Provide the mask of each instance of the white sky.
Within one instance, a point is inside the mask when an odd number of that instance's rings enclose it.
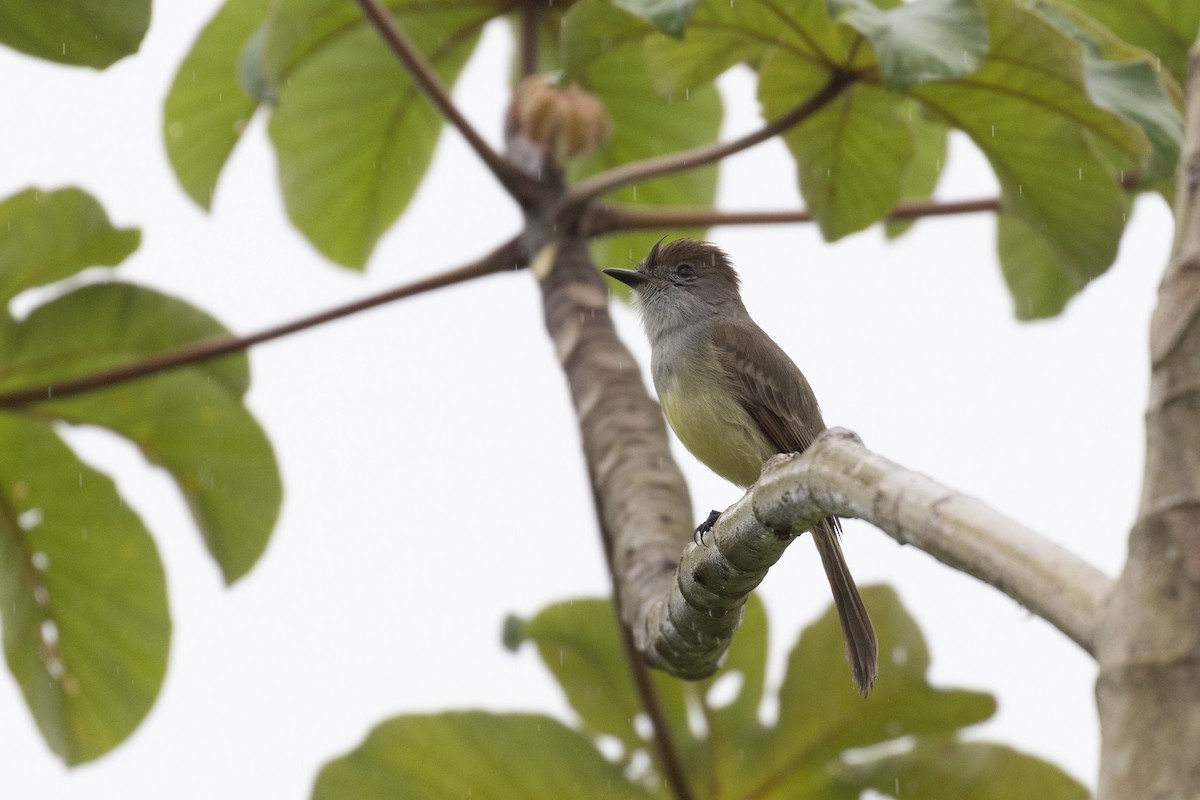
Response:
[[[111,471],[154,533],[166,565],[175,631],[166,687],[134,737],[98,762],[69,771],[44,747],[13,680],[0,676],[0,798],[306,798],[320,764],[356,745],[373,725],[397,713],[477,707],[571,713],[531,651],[512,656],[499,645],[501,619],[568,597],[603,594],[607,588],[573,416],[542,322],[534,278],[521,272],[418,298],[258,348],[249,403],[275,443],[286,484],[283,514],[267,554],[248,578],[227,591],[171,485],[130,447],[90,429],[71,435],[87,459]],[[713,230],[743,272],[747,306],[809,375],[830,423],[852,427],[881,454],[981,498],[1116,575],[1141,481],[1148,320],[1170,243],[1170,214],[1160,199],[1140,200],[1116,265],[1054,321],[1031,325],[1014,322],[994,254],[994,221],[986,215],[928,220],[898,244],[886,246],[878,229],[826,247],[812,226]],[[454,133],[443,138],[432,172],[404,220],[385,239],[363,277],[325,263],[286,223],[260,119],[234,154],[208,217],[188,201],[169,172],[161,141],[161,100],[187,47],[218,2],[161,3],[141,53],[102,73],[62,68],[0,50],[0,106],[4,111],[0,198],[27,187],[78,185],[99,197],[116,224],[142,226],[145,242],[119,276],[179,294],[242,333],[473,259],[516,230],[520,218]],[[1047,756],[1093,786],[1099,737],[1093,701],[1094,664],[1073,643],[1002,595],[859,523],[849,522],[844,547],[858,582],[895,584],[930,640],[934,684],[991,690],[1001,701],[998,717],[972,734]],[[829,592],[810,544],[794,546],[762,586],[771,614],[774,677],[801,626],[825,609]],[[737,209],[799,207],[790,165],[779,142],[732,160],[723,170],[720,204]],[[455,93],[492,142],[498,141],[510,47],[506,27],[493,25]],[[985,164],[969,144],[957,141],[940,197],[976,197],[995,190]],[[739,495],[678,448],[700,519]],[[725,136],[756,125],[750,76],[734,72],[720,83],[741,97],[730,104]],[[615,309],[622,335],[645,365],[649,353],[633,313]]]

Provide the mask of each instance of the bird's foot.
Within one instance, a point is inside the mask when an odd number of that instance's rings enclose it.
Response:
[[[717,510],[712,510],[706,520],[699,525],[695,530],[694,541],[699,545],[704,546],[704,535],[713,528],[721,516],[721,512]]]

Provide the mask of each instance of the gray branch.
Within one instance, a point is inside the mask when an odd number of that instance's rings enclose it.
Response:
[[[1087,651],[1094,654],[1093,639],[1103,604],[1112,586],[1110,579],[1072,554],[971,497],[960,494],[867,450],[853,433],[838,428],[824,433],[805,454],[775,457],[756,485],[723,515],[701,545],[688,545],[676,571],[676,585],[667,597],[647,601],[634,632],[641,650],[657,665],[684,676],[700,677],[713,671],[738,622],[746,595],[756,586],[794,538],[793,534],[828,514],[867,520],[901,543],[912,544],[950,566],[992,585],[1057,627]]]

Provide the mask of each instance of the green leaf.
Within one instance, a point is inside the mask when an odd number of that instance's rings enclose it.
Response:
[[[124,740],[147,714],[162,684],[171,639],[164,573],[155,545],[137,516],[120,499],[111,480],[78,460],[47,424],[0,412],[0,572],[0,611],[7,662],[49,747],[71,765],[97,758]]]
[[[634,726],[643,708],[634,688],[610,602],[599,600],[574,600],[552,605],[519,626],[519,639],[534,642],[543,661],[558,682],[587,733],[616,737],[625,748],[619,762],[628,766],[639,752],[657,763],[658,753]],[[767,648],[766,611],[756,596],[749,597],[742,624],[719,672],[707,681],[683,682],[655,669],[649,675],[665,721],[685,772],[698,780],[710,773],[713,755],[724,748],[745,748],[763,729],[757,717],[763,694]],[[709,732],[708,744],[697,737],[688,723],[688,708],[703,708]],[[710,693],[725,683],[738,687],[718,709],[709,702]]]
[[[570,184],[607,169],[715,141],[723,114],[717,90],[710,86],[664,98],[653,89],[644,61],[640,44],[645,23],[601,0],[583,0],[572,7],[564,21],[564,40],[572,36],[572,31],[589,31],[601,26],[611,35],[611,46],[596,55],[576,77],[581,84],[599,97],[614,124],[609,144],[591,156],[574,161],[567,172]],[[636,206],[711,206],[716,197],[716,167],[703,167],[625,187],[606,195],[606,200]],[[592,243],[592,257],[598,266],[625,266],[640,260],[664,231],[608,235]],[[703,238],[703,229],[672,230],[671,234]]]
[[[906,737],[945,736],[993,715],[996,701],[987,693],[936,689],[928,683],[929,652],[914,620],[905,612],[892,588],[875,586],[861,591],[874,623],[880,646],[879,677],[870,695],[864,699],[855,692],[844,657],[841,628],[832,607],[814,624],[805,629],[789,658],[784,681],[779,694],[779,717],[770,737],[755,749],[754,759],[728,774],[730,797],[754,788],[762,795],[796,797],[823,797],[837,787],[832,779],[848,749],[864,748]],[[842,791],[833,796],[857,797],[859,793]]]
[[[801,192],[825,239],[832,241],[869,226],[890,212],[900,199],[902,182],[914,154],[912,126],[907,117],[909,108],[898,95],[868,84],[855,84],[783,136],[797,164]],[[768,118],[780,116],[817,92],[829,81],[826,69],[795,57],[784,49],[776,49],[764,58],[760,68],[759,97]]]
[[[210,208],[219,175],[259,104],[259,98],[246,90],[239,78],[239,68],[245,51],[262,22],[271,0],[227,0],[200,33],[176,74],[164,104],[164,135],[168,156],[177,178],[187,194],[204,209]]]
[[[927,200],[931,197],[946,163],[948,131],[945,124],[924,114],[918,106],[910,110],[913,134],[914,153],[901,178],[900,203]],[[889,220],[884,224],[887,238],[894,239],[906,232],[917,220]]]
[[[671,36],[679,37],[685,29],[694,9],[697,0],[612,0],[616,5],[649,22],[662,32]]]
[[[767,652],[767,624],[761,604],[752,596],[723,666],[712,679],[687,683],[654,672],[653,686],[695,796],[721,797],[857,798],[866,778],[842,775],[846,751],[855,750],[855,762],[873,763],[885,753],[896,753],[896,741],[943,741],[961,728],[987,719],[995,712],[995,701],[986,693],[936,689],[928,683],[929,654],[921,634],[891,589],[871,586],[862,592],[875,624],[881,647],[880,677],[868,699],[860,698],[851,681],[836,613],[832,608],[804,631],[790,657],[780,696],[779,721],[771,727],[760,720]],[[542,660],[559,682],[587,733],[614,736],[625,748],[619,763],[627,765],[639,751],[658,758],[632,724],[642,709],[630,679],[611,606],[608,602],[577,600],[551,606],[518,627],[518,637],[535,641]],[[858,750],[886,744],[886,748]]]
[[[958,78],[978,68],[987,50],[988,34],[984,17],[975,0],[919,0],[884,11],[869,0],[829,0],[831,11],[837,20],[852,27],[869,38],[876,52],[884,85],[894,90],[925,82]]]
[[[642,709],[631,680],[611,603],[605,600],[582,599],[562,602],[548,607],[522,625],[520,639],[534,642],[545,665],[558,682],[587,732],[612,736],[620,740],[625,749],[625,762],[636,751],[645,750],[648,744],[634,727],[634,720]],[[653,671],[651,677],[667,720],[674,734],[691,739],[686,724],[685,684],[661,672]]]
[[[101,69],[137,51],[149,24],[151,5],[150,0],[24,0],[0,0],[0,42],[27,54],[63,64]]]
[[[856,789],[873,789],[884,796],[904,800],[913,796],[933,800],[1022,800],[1033,797],[1043,800],[1086,800],[1090,795],[1088,789],[1048,762],[1001,745],[945,739],[921,742],[907,752],[880,758],[861,764],[849,762],[845,765],[844,781]]]
[[[282,0],[271,13],[263,54],[264,72],[279,100],[268,127],[277,155],[286,208],[293,222],[323,254],[339,264],[362,269],[381,235],[396,221],[414,194],[431,161],[443,119],[414,84],[406,71],[354,5],[340,0]],[[472,52],[484,23],[504,10],[497,2],[428,4],[420,0],[388,3],[394,16],[446,85],[451,86]]]
[[[1172,179],[1182,143],[1182,91],[1170,74],[1162,69],[1153,55],[1116,37],[1112,32],[1077,8],[1037,1],[1032,8],[1065,33],[1080,42],[1085,48],[1085,78],[1089,96],[1096,105],[1118,114],[1140,126],[1148,137],[1151,148],[1150,162],[1138,177],[1139,188],[1150,188],[1163,179]]]
[[[410,715],[393,718],[376,727],[360,747],[328,764],[319,772],[312,796],[314,800],[383,800],[401,797],[411,800],[447,800],[476,796],[497,800],[533,800],[537,798],[603,798],[607,800],[644,800],[667,795],[632,784],[616,765],[604,759],[589,739],[552,718],[538,715],[496,715],[483,712],[461,712],[432,715]]]
[[[114,266],[120,263],[140,245],[140,232],[136,229],[119,229],[113,227],[100,204],[86,192],[73,188],[50,191],[32,188],[0,201],[0,229],[5,233],[0,238],[0,307],[6,306],[13,297],[27,289],[52,283],[71,276],[90,266]]]
[[[1070,263],[1058,257],[1046,240],[1023,220],[1011,214],[1002,212],[997,218],[997,246],[1002,273],[1012,297],[1014,314],[1019,320],[1032,320],[1052,317],[1060,313],[1071,298],[1096,276],[1072,270]]]
[[[102,425],[132,440],[150,461],[166,468],[183,493],[209,550],[230,583],[246,573],[265,549],[277,516],[282,490],[274,454],[262,430],[242,402],[249,380],[248,363],[242,354],[195,365],[97,391],[38,403],[32,411],[72,423]],[[35,309],[23,322],[11,322],[0,334],[0,391],[42,385],[122,365],[193,342],[229,333],[217,321],[184,302],[140,287],[114,283],[86,286]]]
[[[1148,154],[1148,143],[1140,128],[1117,115],[1096,106],[1084,85],[1083,46],[1036,14],[1004,0],[984,0],[993,48],[981,69],[955,82],[921,84],[908,91],[954,127],[966,132],[987,156],[1000,182],[1004,209],[1018,218],[1042,240],[1066,273],[1087,276],[1101,274],[1113,261],[1126,218],[1128,200],[1118,181],[1118,171],[1139,169]]]
[[[757,0],[739,0],[733,4],[726,0],[699,0],[692,21],[681,40],[661,35],[649,36],[644,47],[647,66],[659,92],[693,90],[710,82],[735,64],[746,63],[756,65],[767,51],[776,47],[784,48],[794,58],[815,65],[827,65],[839,62],[846,48],[843,36],[829,18],[824,0],[782,0],[776,4]]]
[[[1114,2],[1110,0],[1056,0],[1061,3],[1081,9],[1125,41],[1153,53],[1180,84],[1185,81],[1188,50],[1200,28],[1200,4],[1192,0],[1139,0],[1135,2]]]
[[[1088,92],[1097,106],[1114,112],[1138,124],[1145,132],[1151,146],[1151,157],[1140,177],[1141,182],[1148,183],[1173,176],[1183,143],[1183,120],[1160,81],[1152,66],[1143,60],[1114,62],[1088,56],[1086,63]]]

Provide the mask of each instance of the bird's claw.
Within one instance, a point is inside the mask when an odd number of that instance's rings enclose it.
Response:
[[[694,539],[695,543],[701,546],[705,544],[703,536],[713,528],[721,516],[721,512],[716,510],[712,510],[706,520],[699,525],[695,530]]]

